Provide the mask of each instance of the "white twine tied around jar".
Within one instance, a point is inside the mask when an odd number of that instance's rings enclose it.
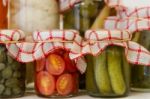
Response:
[[[60,48],[68,51],[71,53],[75,53],[70,50],[73,48],[75,48],[75,50],[81,50],[82,48],[82,43],[83,41],[81,37],[80,37],[78,32],[74,30],[60,30],[42,31],[43,32],[38,31],[34,32],[33,35],[33,42],[18,41],[21,37],[21,39],[25,38],[25,36],[22,31],[18,30],[10,31],[2,30],[0,34],[1,34],[0,39],[2,42],[2,43],[6,44],[6,46],[11,56],[20,62],[26,63],[31,62],[32,62],[39,59],[44,58],[50,53],[54,51],[56,49],[60,49]],[[83,57],[79,57],[81,58],[75,59],[76,63],[76,65],[78,69],[81,73],[85,73],[86,63]],[[18,31],[20,32],[15,32]]]
[[[142,46],[134,42],[130,41],[131,37],[131,35],[127,30],[121,31],[123,30],[88,30],[85,35],[85,38],[87,41],[84,45],[81,51],[70,55],[72,59],[74,59],[84,55],[91,54],[94,56],[96,56],[100,54],[104,51],[106,47],[111,45],[116,46],[120,46],[124,48],[125,50],[126,59],[127,59],[129,63],[135,64],[142,65],[150,66],[150,52],[147,50]],[[73,48],[72,51],[75,51]],[[74,55],[75,54],[77,55]]]

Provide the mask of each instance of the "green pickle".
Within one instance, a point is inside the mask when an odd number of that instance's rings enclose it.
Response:
[[[107,64],[106,61],[107,63],[106,57],[107,59],[106,54],[106,52],[104,52],[100,55],[98,55],[95,59],[95,68],[94,66],[95,73],[94,71],[95,76],[96,84],[100,92],[100,93],[105,95],[106,93],[106,95],[112,92],[110,91],[112,90],[111,87],[111,85],[109,76],[107,68]]]
[[[92,59],[88,59],[87,62],[88,64],[86,74],[86,87],[89,95],[97,97],[120,97],[127,96],[129,91],[129,88],[130,84],[129,85],[130,79],[130,65],[127,61],[124,52],[124,48],[123,48],[116,46],[109,46],[101,53],[97,56],[93,56],[89,57]],[[93,87],[93,90],[90,90],[90,88],[92,89]]]
[[[25,91],[25,73],[26,71],[25,64],[20,63],[15,60],[9,56],[9,55],[4,45],[0,45],[0,98],[14,98],[19,97],[23,95]],[[1,56],[2,55],[4,56]]]
[[[110,47],[108,52],[107,50],[108,65],[108,69],[109,73],[112,86],[112,88],[115,94],[121,95],[125,93],[126,89],[126,87],[122,72],[122,68],[121,64],[122,66],[121,62],[122,62],[121,58],[122,58],[121,54],[123,54],[118,50],[119,49],[115,47]]]
[[[132,90],[137,91],[150,91],[150,67],[142,65],[132,65],[131,74],[132,79],[131,80],[131,84]],[[138,39],[135,41],[144,47],[148,50],[150,51],[150,31],[148,30],[143,30],[145,31],[141,31],[138,33],[133,34],[136,36],[133,38],[132,39],[133,42],[135,37],[136,38]]]
[[[98,90],[97,86],[95,85],[95,81],[93,77],[94,77],[94,66],[93,68],[94,64],[93,60],[94,62],[94,60],[92,56],[91,55],[87,55],[89,56],[86,56],[86,61],[90,61],[87,65],[88,67],[86,71],[86,78],[90,78],[90,80],[88,79],[86,79],[86,88],[88,92],[92,92],[96,93]]]

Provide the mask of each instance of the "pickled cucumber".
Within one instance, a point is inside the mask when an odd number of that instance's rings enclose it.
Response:
[[[8,54],[7,52],[7,58],[8,64],[14,63],[12,62],[15,61],[11,58],[12,57],[8,55]]]
[[[139,32],[135,32],[137,33],[134,33],[132,40],[133,41],[138,43],[140,38],[141,33]]]
[[[130,83],[129,85],[130,80],[130,76],[131,72],[130,74],[131,70],[131,67],[126,58],[125,54],[123,52],[122,59],[122,64],[123,68],[124,78],[126,82],[126,85],[129,89]]]
[[[94,74],[94,67],[93,56],[89,55],[85,57],[87,58],[86,59],[88,63],[87,64],[86,77],[86,87],[87,91],[93,92],[97,92],[98,91],[97,87],[95,83]]]
[[[124,82],[121,66],[121,59],[122,55],[121,57],[121,52],[119,48],[120,47],[116,47],[113,46],[108,48],[109,50],[107,52],[107,56],[108,60],[107,58],[108,62],[107,61],[108,65],[108,70],[111,82],[112,88],[115,94],[119,95],[123,95],[126,91],[126,89],[125,80]]]
[[[12,71],[11,67],[7,66],[2,72],[2,77],[6,79],[11,78],[9,77],[13,77],[12,76],[13,71]]]
[[[140,38],[139,43],[145,47],[145,48],[149,49],[150,45],[150,31],[143,31],[141,34]]]
[[[14,61],[11,65],[12,70],[16,71],[21,68],[23,67],[20,67],[20,63],[19,63],[16,61]]]
[[[20,78],[21,76],[21,72],[19,71],[14,71],[13,76],[15,78]]]
[[[94,67],[96,84],[101,94],[105,94],[103,95],[111,93],[111,85],[108,73],[107,66],[106,61],[107,63],[106,58],[106,52],[103,52],[103,53],[96,57],[95,60],[95,67],[94,65],[95,69]]]

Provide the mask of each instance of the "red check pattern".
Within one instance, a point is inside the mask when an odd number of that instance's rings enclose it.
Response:
[[[63,12],[71,8],[77,3],[83,1],[81,0],[59,0],[60,2],[60,11]]]
[[[69,50],[72,48],[75,48],[76,51],[80,51],[82,48],[82,42],[83,42],[81,37],[80,37],[78,32],[74,30],[52,30],[50,31],[45,31],[43,32],[37,31],[33,33],[33,38],[34,42],[22,42],[10,43],[6,44],[8,50],[10,54],[13,57],[20,62],[24,62],[25,63],[34,61],[45,57],[50,53],[56,49],[62,48],[63,49],[70,51],[70,53],[75,53]],[[0,34],[3,35],[2,33],[3,33],[7,34],[3,36],[4,39],[7,38],[7,35],[9,39],[7,40],[11,41],[18,40],[23,36],[20,36],[22,32],[10,31],[9,33],[5,31],[4,31]],[[85,72],[86,64],[83,58],[79,58],[75,60],[77,64],[77,67],[81,73],[83,73]],[[4,40],[2,39],[2,41],[6,41]]]
[[[150,18],[150,1],[148,0],[105,0],[105,1],[108,6],[117,8],[118,13],[118,17],[121,18],[131,17],[142,18]]]
[[[149,19],[135,18],[128,18],[120,19],[116,17],[108,17],[105,22],[104,27],[107,29],[126,29],[130,30],[131,33],[133,33],[137,31],[148,30],[150,30],[150,20]]]
[[[108,31],[110,30],[98,30],[96,31],[92,30],[88,30],[85,35],[87,42],[84,46],[82,50],[78,55],[77,57],[72,57],[75,58],[80,57],[80,56],[88,54],[91,54],[95,56],[100,54],[104,51],[107,46],[113,45],[120,46],[125,48],[125,54],[128,61],[129,62],[133,64],[136,64],[150,66],[150,52],[143,47],[138,44],[134,42],[130,41],[130,37],[131,37],[129,32],[128,31],[114,30]]]

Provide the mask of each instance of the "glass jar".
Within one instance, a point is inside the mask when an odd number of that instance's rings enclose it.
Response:
[[[79,31],[81,36],[84,37],[84,34],[86,30],[91,29],[98,29],[103,28],[104,20],[109,15],[114,15],[115,11],[114,9],[111,9],[111,12],[109,7],[105,6],[104,0],[90,0],[93,3],[88,3],[89,0],[85,0],[81,0],[81,2],[76,3],[73,8],[68,10],[69,11],[64,12],[63,18],[64,28],[65,29],[75,29]],[[81,74],[83,75],[80,75],[80,83],[79,85],[80,89],[85,89],[85,74]]]
[[[150,91],[150,67],[142,65],[133,65],[131,71],[132,69],[132,76],[131,74],[132,78],[131,83],[132,90],[137,91]],[[149,30],[145,30],[145,31],[138,32],[134,34],[134,36],[132,40],[138,43],[143,46],[150,51],[150,32]]]
[[[1,18],[0,23],[0,29],[7,29],[7,14],[8,6],[3,3],[4,0],[0,0],[0,20]]]
[[[59,27],[59,4],[57,0],[10,0],[9,7],[9,20],[8,25],[9,29],[19,28],[19,29],[23,30],[26,34],[26,40],[31,41],[32,41],[32,37],[31,36],[33,32],[37,30],[41,31],[53,29],[58,29]],[[26,65],[28,73],[26,74],[27,78],[27,89],[33,89],[34,83],[33,84],[34,80],[33,76],[34,74],[34,65],[33,63],[29,63]]]
[[[86,87],[88,94],[94,97],[111,97],[109,98],[118,97],[122,97],[128,95],[129,91],[130,73],[130,66],[127,61],[125,57],[124,50],[124,48],[116,46],[109,46],[99,55],[95,57],[90,55],[88,55],[86,56],[88,67],[87,65],[86,78]]]
[[[79,73],[76,67],[76,65],[74,61],[70,60],[69,55],[70,54],[66,51],[61,49],[56,49],[58,50],[55,50],[47,56],[48,57],[36,61],[35,72],[35,87],[37,94],[38,95],[42,97],[69,97],[74,95],[78,93],[78,79]]]
[[[85,31],[91,28],[93,29],[102,28],[103,28],[103,26],[105,18],[109,16],[109,15],[113,15],[115,14],[115,10],[113,9],[108,8],[110,7],[105,6],[104,0],[85,0],[81,0],[81,2],[75,4],[72,9],[68,10],[69,11],[64,12],[64,19],[63,17],[64,24],[64,28],[67,29],[75,29],[79,31],[80,31],[80,35],[84,37],[84,35]],[[88,2],[90,1],[90,3]]]
[[[25,75],[26,71],[25,64],[20,63],[10,57],[5,46],[6,45],[0,45],[0,98],[14,98],[23,96],[25,92]]]

